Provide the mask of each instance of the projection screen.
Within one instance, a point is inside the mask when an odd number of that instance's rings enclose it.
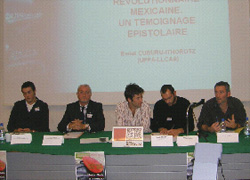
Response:
[[[202,98],[207,99],[213,97],[213,87],[215,83],[222,80],[229,82],[232,88],[232,94],[242,100],[250,100],[249,83],[249,12],[245,6],[249,6],[248,1],[241,1],[242,11],[234,8],[236,1],[220,0],[76,0],[4,0],[4,104],[11,104],[22,97],[20,90],[22,83],[29,80],[34,82],[37,88],[37,96],[51,105],[64,105],[74,100],[77,87],[81,84],[89,84],[93,92],[93,99],[106,104],[115,104],[119,101],[124,99],[123,94],[126,85],[130,83],[136,83],[145,89],[145,100],[150,103],[155,103],[160,97],[159,90],[163,84],[172,84],[177,91],[177,95],[181,95],[192,101],[197,101]]]

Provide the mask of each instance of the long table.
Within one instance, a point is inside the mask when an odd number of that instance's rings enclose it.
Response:
[[[43,136],[48,134],[53,135],[59,135],[62,133],[56,132],[51,133],[32,133],[32,143],[27,145],[11,145],[7,143],[0,145],[0,150],[7,150],[7,163],[8,179],[49,179],[53,180],[58,179],[75,179],[75,171],[74,152],[91,151],[105,151],[107,179],[109,180],[116,179],[116,180],[131,179],[135,180],[146,179],[152,180],[153,179],[186,179],[187,171],[187,152],[194,152],[194,146],[182,147],[178,147],[175,143],[173,147],[151,147],[151,142],[144,142],[144,148],[113,148],[111,143],[87,144],[80,144],[80,139],[66,139],[62,146],[41,146],[42,142]],[[246,138],[241,132],[239,137],[240,141],[239,143],[223,143],[222,166],[224,175],[226,179],[250,179],[250,138]],[[107,137],[111,138],[111,132],[99,132],[97,133],[91,134],[85,133],[80,138]],[[208,133],[207,141],[211,143],[216,143],[216,134],[212,133]],[[218,169],[218,178],[223,179],[221,172],[221,166]],[[199,142],[206,142],[206,140],[200,137]]]

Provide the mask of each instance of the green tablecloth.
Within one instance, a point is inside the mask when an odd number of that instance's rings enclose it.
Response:
[[[104,151],[106,155],[120,155],[143,154],[162,154],[175,153],[179,153],[194,152],[194,146],[184,147],[178,147],[175,142],[173,147],[151,147],[151,142],[144,142],[144,148],[114,148],[111,143],[82,144],[80,144],[80,138],[89,138],[103,137],[107,137],[111,138],[112,134],[111,132],[107,132],[103,131],[105,132],[100,132],[91,134],[87,133],[83,134],[79,139],[65,139],[64,145],[58,146],[42,146],[43,135],[63,135],[59,132],[45,133],[32,133],[32,143],[23,145],[11,145],[8,143],[0,144],[0,150],[5,150],[8,152],[25,152],[46,154],[59,155],[74,155],[74,152],[89,151]],[[241,131],[239,138],[240,142],[238,143],[223,143],[223,154],[244,153],[250,153],[250,138],[246,138]],[[207,141],[211,143],[216,143],[216,133],[208,133]],[[206,142],[205,138],[200,138],[198,142]],[[191,132],[190,135],[197,133],[195,132]]]

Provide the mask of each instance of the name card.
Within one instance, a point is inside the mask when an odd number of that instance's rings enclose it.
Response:
[[[169,146],[173,146],[173,136],[171,135],[164,135],[152,134],[151,137],[151,146],[154,147],[162,147]]]
[[[44,135],[43,140],[43,141],[42,145],[45,146],[59,146],[63,144],[64,143],[64,139],[62,135],[53,135],[55,136],[51,135]]]
[[[225,132],[223,133],[217,133],[217,143],[238,143],[239,141],[239,134],[234,132]]]
[[[22,133],[18,134],[12,134],[11,139],[11,144],[30,144],[32,141],[32,137],[31,133]]]
[[[193,146],[197,143],[199,142],[198,136],[194,135],[195,136],[177,136],[177,142],[176,142],[178,146]]]

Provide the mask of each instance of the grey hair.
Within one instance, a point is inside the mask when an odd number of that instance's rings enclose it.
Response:
[[[89,85],[87,84],[82,84],[78,86],[77,91],[78,92],[80,87],[88,87],[89,88],[91,93],[92,93],[92,91]]]

